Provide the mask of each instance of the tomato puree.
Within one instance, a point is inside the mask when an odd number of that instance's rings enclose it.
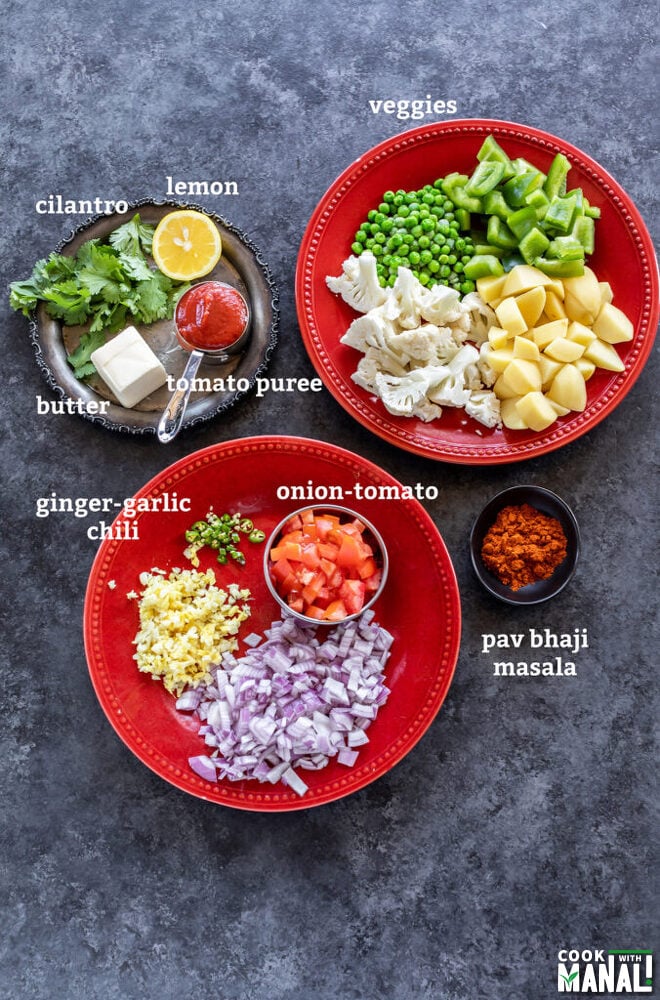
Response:
[[[203,350],[216,350],[229,347],[239,339],[245,330],[248,322],[248,309],[245,300],[237,290],[220,282],[205,282],[194,286],[183,295],[177,304],[175,318],[177,328],[182,338],[191,346]]]

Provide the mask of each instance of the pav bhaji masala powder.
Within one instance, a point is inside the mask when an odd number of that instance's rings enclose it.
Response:
[[[526,503],[521,505],[504,507],[499,513],[495,522],[487,532],[482,543],[481,556],[486,567],[514,591],[550,576],[567,555],[567,540],[561,524],[557,519],[542,513]]]

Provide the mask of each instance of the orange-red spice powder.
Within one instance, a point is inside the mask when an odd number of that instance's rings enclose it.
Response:
[[[485,535],[482,545],[481,554],[485,566],[514,591],[532,583],[548,578],[567,555],[567,542],[561,523],[555,518],[540,512],[527,503],[517,506],[507,506],[500,511],[495,522]]]

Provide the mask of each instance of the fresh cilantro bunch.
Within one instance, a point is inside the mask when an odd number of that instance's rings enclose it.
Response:
[[[77,378],[86,378],[96,370],[90,360],[91,353],[105,342],[106,334],[118,332],[132,320],[147,324],[172,316],[175,304],[186,285],[173,281],[157,269],[150,268],[147,258],[151,251],[155,227],[141,222],[137,212],[131,220],[109,234],[108,242],[94,239],[84,243],[74,257],[53,253],[46,259],[38,261],[27,280],[13,282],[10,286],[10,306],[28,316],[40,300],[45,302],[48,314],[69,326],[89,323],[89,332],[81,338],[80,346],[68,357]]]

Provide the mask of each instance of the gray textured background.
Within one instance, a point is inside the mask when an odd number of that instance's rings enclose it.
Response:
[[[654,947],[654,894],[651,872],[653,705],[656,668],[653,443],[657,364],[651,360],[633,391],[603,425],[557,453],[510,467],[473,469],[436,464],[391,448],[358,426],[324,391],[291,408],[282,397],[249,398],[224,418],[163,448],[100,430],[73,416],[36,417],[35,394],[50,395],[33,360],[25,322],[1,304],[5,338],[2,420],[4,471],[3,621],[8,640],[1,672],[0,996],[97,1000],[212,996],[227,1000],[542,1000],[556,996],[556,955],[559,947]],[[300,433],[339,443],[375,461],[404,482],[438,483],[442,498],[429,506],[454,560],[463,599],[464,633],[456,678],[440,716],[414,751],[386,777],[350,799],[310,812],[279,816],[243,814],[195,800],[157,778],[125,749],[104,718],[88,680],[81,635],[82,596],[94,552],[81,523],[63,517],[35,520],[34,499],[41,494],[128,497],[168,462],[221,439],[271,432]],[[5,162],[1,258],[6,281],[21,277],[71,229],[66,217],[35,215],[34,201],[56,191],[75,198],[163,196],[166,177],[238,179],[241,196],[206,203],[247,231],[264,252],[281,290],[282,338],[270,374],[312,375],[294,317],[293,279],[298,245],[313,206],[337,173],[368,147],[411,124],[368,111],[368,99],[434,96],[458,101],[458,117],[498,117],[543,128],[581,147],[619,180],[656,234],[658,175],[654,167],[653,4],[647,2],[411,3],[283,0],[280,4],[69,2],[50,5],[15,0],[5,5],[1,145]],[[554,488],[574,505],[583,533],[583,559],[571,587],[541,611],[510,611],[485,599],[470,573],[466,545],[472,518],[493,492],[525,480]],[[479,649],[482,631],[523,631],[531,626],[567,630],[588,625],[592,646],[573,680],[496,681]]]

